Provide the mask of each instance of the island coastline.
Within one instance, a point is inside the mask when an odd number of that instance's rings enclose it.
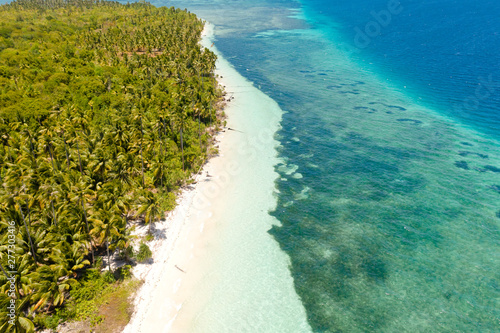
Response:
[[[158,332],[196,332],[219,331],[229,325],[236,328],[281,332],[300,327],[301,332],[310,331],[304,309],[293,288],[293,282],[288,269],[289,261],[272,237],[267,232],[273,223],[278,222],[267,213],[276,205],[274,197],[274,179],[278,176],[272,168],[277,162],[274,134],[279,127],[282,112],[274,101],[254,87],[252,83],[243,78],[221,55],[214,46],[214,26],[206,22],[201,44],[217,54],[216,75],[231,101],[223,111],[227,116],[227,127],[216,136],[219,154],[208,161],[192,186],[185,189],[179,197],[178,205],[158,227],[165,232],[166,237],[151,245],[154,262],[147,273],[137,274],[146,281],[136,295],[134,301],[135,311],[123,333]],[[241,206],[248,193],[259,195],[251,190],[256,184],[265,197],[253,199]],[[231,310],[235,319],[222,323],[218,314]],[[251,177],[262,183],[261,187],[255,183],[251,186],[240,181]],[[240,213],[255,219],[256,223],[245,224],[244,217],[235,219]],[[273,321],[258,317],[273,313]],[[233,244],[245,241],[246,236],[251,244]],[[234,288],[233,292],[223,292],[224,288]],[[245,280],[249,274],[253,274],[253,279]],[[253,296],[256,288],[263,288]],[[230,251],[241,248],[241,253]],[[255,285],[248,285],[250,280],[255,281]],[[241,266],[237,263],[227,263],[241,260]],[[241,315],[247,309],[247,315]]]

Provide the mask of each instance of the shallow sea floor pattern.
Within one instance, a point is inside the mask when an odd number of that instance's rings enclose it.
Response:
[[[279,103],[284,113],[279,134],[281,163],[275,167],[281,178],[277,182],[278,206],[272,214],[282,223],[269,230],[290,258],[295,287],[306,309],[310,325],[318,332],[347,332],[496,331],[500,324],[499,287],[500,157],[498,143],[416,103],[402,92],[382,82],[369,66],[349,60],[320,28],[309,29],[306,23],[285,19],[283,4],[261,2],[257,9],[224,3],[217,9],[193,6],[193,10],[215,23],[219,31],[216,45],[238,70]]]

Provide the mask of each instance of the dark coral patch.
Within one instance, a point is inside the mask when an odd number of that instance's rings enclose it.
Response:
[[[407,109],[403,107],[394,105],[389,105],[384,103],[378,102],[369,102],[368,104],[372,105],[379,104],[389,108],[396,109],[400,111],[406,111]]]
[[[500,185],[490,185],[489,188],[492,189],[500,194]]]
[[[398,106],[392,105],[387,105],[388,107],[400,110],[401,111],[406,111],[406,108]]]
[[[461,156],[465,157],[470,155],[474,155],[484,159],[487,159],[489,157],[488,155],[474,152],[466,151],[460,151],[457,153]]]
[[[353,108],[356,110],[365,110],[369,113],[373,113],[377,112],[377,110],[372,108],[360,106],[357,106]]]
[[[413,119],[405,118],[399,118],[401,119],[397,119],[397,121],[404,122],[412,122],[416,125],[422,124],[422,121]]]
[[[500,173],[500,168],[493,166],[489,165],[485,165],[483,169],[485,171],[491,171],[496,173]]]
[[[455,164],[456,167],[466,170],[469,170],[470,169],[467,162],[465,161],[456,161]]]

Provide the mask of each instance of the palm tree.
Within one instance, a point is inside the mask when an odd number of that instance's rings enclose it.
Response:
[[[25,227],[27,238],[28,236],[29,244],[35,265],[36,263],[37,265],[36,254],[31,237],[28,227],[26,223],[26,220],[22,210],[21,206],[19,206],[19,211],[21,215]],[[30,216],[29,211],[29,203],[27,203],[28,215],[29,216]]]
[[[70,288],[72,283],[77,281],[73,279],[65,278],[61,282],[59,278],[67,276],[67,271],[64,266],[57,264],[52,265],[45,265],[38,268],[35,274],[37,282],[33,285],[35,290],[33,297],[33,301],[36,302],[33,309],[35,312],[38,308],[42,308],[47,305],[49,308],[53,306],[59,306],[64,302],[67,292]]]
[[[149,229],[150,235],[152,232],[152,227],[155,221],[155,218],[159,216],[160,212],[160,205],[158,199],[154,193],[150,191],[146,190],[142,190],[139,199],[138,198],[139,204],[139,208],[137,212],[137,216],[143,216],[145,224],[149,224]]]
[[[17,262],[16,289],[18,294],[17,321],[12,327],[5,326],[4,316],[0,321],[0,331],[11,330],[19,332],[31,331],[30,313],[50,310],[63,304],[73,278],[88,266],[98,251],[105,249],[109,261],[114,250],[131,246],[127,228],[127,218],[132,212],[148,223],[151,233],[154,221],[161,216],[161,201],[206,157],[203,148],[207,125],[213,123],[217,89],[214,76],[215,55],[209,51],[201,51],[197,43],[202,25],[194,15],[179,10],[153,7],[147,4],[122,5],[84,1],[78,4],[74,2],[24,0],[0,7],[0,23],[20,33],[10,10],[24,17],[26,24],[40,27],[36,12],[45,11],[48,18],[55,8],[73,9],[83,5],[80,20],[76,21],[70,17],[56,15],[69,28],[57,33],[63,41],[55,41],[50,36],[51,25],[35,31],[44,44],[25,62],[20,55],[13,54],[13,77],[8,89],[24,97],[7,103],[17,112],[12,118],[0,116],[0,222],[0,259],[3,265],[7,235],[5,221],[14,221],[21,227],[16,237]],[[14,45],[15,52],[30,54],[33,42],[20,39]],[[0,280],[0,298],[4,294],[7,284]],[[26,108],[24,102],[32,102],[33,108]],[[32,73],[50,73],[50,77],[38,75]],[[36,90],[39,85],[44,85],[44,91]],[[61,50],[54,54],[46,49]],[[115,25],[122,29],[106,28]]]
[[[79,182],[72,186],[70,194],[68,193],[70,200],[75,203],[82,208],[83,216],[83,220],[84,220],[89,243],[92,256],[92,264],[95,260],[94,255],[94,248],[91,235],[90,233],[90,229],[87,216],[87,210],[85,206],[86,199],[91,198],[94,194],[90,186],[85,183],[82,178]]]
[[[11,303],[10,302],[11,298],[6,295],[2,293],[0,296],[0,332],[25,333],[30,333],[35,332],[35,328],[33,322],[27,318],[23,310],[27,307],[30,302],[30,297],[20,298],[20,301],[14,303],[14,311],[15,315],[12,321],[13,323],[12,325],[9,316],[10,313],[8,307]]]

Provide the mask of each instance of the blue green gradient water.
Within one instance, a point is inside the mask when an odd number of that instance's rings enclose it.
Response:
[[[500,22],[497,18],[500,13],[500,3],[495,0],[474,1],[468,0],[404,0],[400,2],[383,0],[305,0],[304,2],[306,12],[323,31],[332,27],[331,21],[341,22],[334,27],[343,37],[342,42],[361,48],[354,48],[352,55],[358,63],[375,68],[378,74],[395,86],[404,87],[406,92],[418,99],[420,103],[436,108],[442,113],[452,116],[464,125],[473,127],[491,136],[500,138],[500,97],[498,93],[500,89]],[[371,38],[365,34],[378,29],[380,34]],[[391,5],[394,9],[390,12]]]
[[[279,191],[277,209],[271,213],[282,223],[269,231],[290,258],[295,288],[306,310],[309,322],[315,332],[498,332],[500,324],[500,150],[495,135],[499,131],[497,94],[481,99],[478,108],[466,108],[458,115],[452,105],[462,105],[474,92],[479,80],[469,84],[467,79],[499,72],[486,61],[481,72],[465,72],[454,80],[444,79],[455,71],[441,66],[432,49],[411,47],[412,35],[397,19],[383,35],[375,37],[370,47],[358,50],[349,38],[349,29],[370,20],[370,9],[384,9],[385,4],[377,1],[366,7],[359,1],[349,2],[330,1],[322,12],[320,1],[302,1],[307,6],[303,12],[299,3],[288,1],[230,1],[173,2],[167,4],[185,6],[217,26],[217,46],[241,74],[278,102],[284,112],[281,129],[277,134],[282,163],[275,167],[280,176],[275,185]],[[432,16],[439,21],[439,15],[423,15],[437,12],[430,1],[408,1],[401,17],[421,16],[414,21],[422,31],[415,42],[433,41],[444,30],[423,21]],[[482,41],[494,46],[488,38],[470,42],[496,56]],[[418,61],[412,50],[427,51],[430,61]],[[470,54],[470,68],[482,68],[476,54]],[[464,25],[472,37],[479,26]],[[438,84],[437,88],[425,88],[425,83]],[[456,8],[442,16],[461,12]],[[355,12],[363,18],[356,22]]]

